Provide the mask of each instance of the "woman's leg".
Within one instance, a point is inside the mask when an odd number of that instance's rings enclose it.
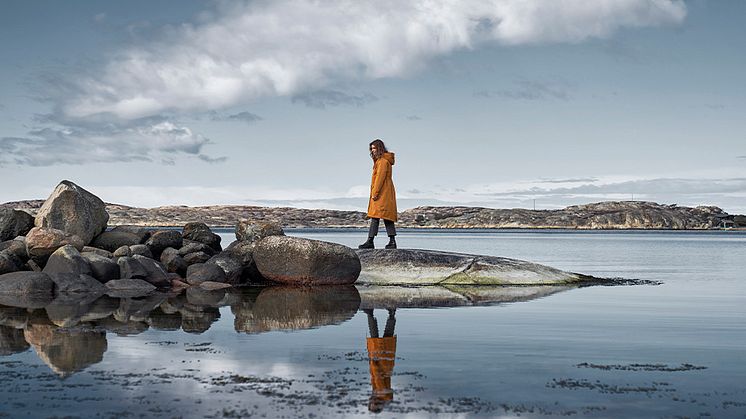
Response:
[[[389,237],[397,235],[396,234],[395,224],[394,221],[388,220],[384,220],[384,223],[386,228],[387,234]]]
[[[369,238],[371,238],[375,237],[378,233],[380,223],[380,219],[376,218],[371,218],[371,221],[369,231],[369,235],[368,233]],[[384,219],[385,223],[389,221],[385,220]],[[388,226],[388,224],[385,225]]]

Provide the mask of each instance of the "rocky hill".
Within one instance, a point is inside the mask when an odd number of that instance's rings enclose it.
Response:
[[[637,201],[610,201],[569,207],[559,210],[500,209],[472,207],[439,207],[423,206],[401,212],[398,226],[414,228],[558,228],[581,229],[708,229],[721,227],[724,221],[746,221],[743,216],[732,216],[715,206],[702,206],[694,208]],[[114,204],[107,204],[111,225],[170,226],[182,226],[189,222],[204,222],[211,226],[234,227],[238,219],[276,221],[287,227],[336,228],[365,227],[367,223],[364,212],[350,211],[301,209],[296,208],[222,205],[196,207],[178,206],[168,206],[152,208],[140,208]],[[42,200],[7,202],[0,206],[26,210],[33,214],[43,204]]]

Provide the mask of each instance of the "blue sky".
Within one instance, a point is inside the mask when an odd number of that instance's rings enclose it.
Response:
[[[44,197],[62,179],[72,179],[110,202],[141,206],[224,204],[284,205],[364,210],[366,204],[371,165],[366,146],[373,138],[382,138],[397,155],[394,176],[401,209],[426,204],[501,207],[556,208],[574,204],[631,198],[684,205],[717,205],[732,213],[746,213],[746,121],[746,27],[742,24],[746,3],[739,1],[632,0],[359,2],[259,1],[237,2],[169,1],[77,2],[3,1],[0,24],[0,202]]]

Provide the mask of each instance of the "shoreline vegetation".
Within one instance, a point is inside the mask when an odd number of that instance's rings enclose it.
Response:
[[[572,206],[556,210],[502,209],[460,206],[422,206],[400,212],[399,227],[415,229],[567,229],[590,230],[697,230],[746,229],[746,216],[729,214],[716,206],[688,207],[641,201],[608,201]],[[237,205],[218,205],[191,207],[185,206],[164,206],[152,208],[143,208],[107,203],[106,209],[110,216],[109,225],[130,225],[148,227],[181,227],[190,222],[203,222],[214,228],[233,228],[239,219],[275,222],[287,228],[367,228],[368,223],[365,212],[353,211],[283,207],[268,207]],[[45,200],[25,200],[0,204],[0,208],[9,208],[23,210],[34,216]]]

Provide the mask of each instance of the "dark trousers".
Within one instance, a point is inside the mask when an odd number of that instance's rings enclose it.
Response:
[[[379,228],[380,224],[380,219],[376,218],[371,218],[371,222],[369,232],[369,237],[375,237],[378,233]],[[385,228],[388,236],[396,236],[396,231],[394,222],[389,220],[384,219]]]

